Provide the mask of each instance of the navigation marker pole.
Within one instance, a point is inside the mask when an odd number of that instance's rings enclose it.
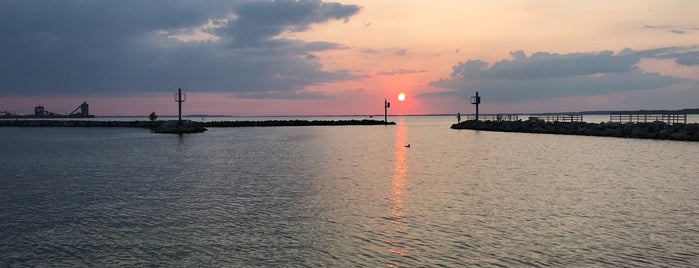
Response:
[[[384,102],[384,106],[385,114],[384,123],[386,126],[387,122],[387,109],[390,108],[390,102],[388,102],[385,98]]]
[[[178,125],[181,125],[182,121],[182,103],[185,102],[186,98],[186,94],[183,94],[181,88],[178,88],[178,92],[175,95],[175,102],[179,103],[178,104]]]
[[[481,103],[481,99],[477,91],[476,94],[476,95],[471,97],[470,100],[471,104],[475,104],[476,105],[476,109],[475,120],[478,121],[479,119],[479,104]]]

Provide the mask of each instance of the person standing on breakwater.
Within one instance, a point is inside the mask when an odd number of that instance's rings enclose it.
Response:
[[[457,120],[458,122],[456,123],[460,123],[461,121],[460,111],[459,113],[458,111],[457,116]]]

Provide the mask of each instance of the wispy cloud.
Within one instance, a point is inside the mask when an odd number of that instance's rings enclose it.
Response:
[[[368,48],[366,48],[358,50],[362,53],[369,54],[379,54],[380,52],[380,50]]]
[[[308,91],[303,90],[294,92],[286,91],[276,91],[254,92],[246,92],[234,93],[235,97],[243,99],[329,99],[334,97],[323,93],[318,91]]]
[[[405,56],[409,54],[409,50],[408,49],[400,48],[390,48],[392,49],[387,49],[393,54],[399,56]]]
[[[680,34],[685,34],[689,32],[695,31],[699,31],[699,25],[644,25],[644,28],[648,29],[661,30],[667,31],[671,33]]]
[[[409,50],[404,48],[386,48],[382,49],[366,48],[361,48],[363,49],[359,49],[359,52],[367,54],[386,54],[396,56],[404,56],[409,55]]]
[[[375,75],[380,76],[385,76],[404,75],[420,73],[423,73],[427,71],[421,70],[408,70],[400,68],[390,71],[380,71],[375,74]]]

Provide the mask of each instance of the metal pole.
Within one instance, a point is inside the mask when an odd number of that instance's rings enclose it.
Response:
[[[181,124],[182,120],[182,95],[181,88],[178,88],[178,96],[177,100],[178,104],[178,124]]]
[[[387,124],[387,113],[388,103],[386,99],[385,99],[384,103],[385,115],[384,123]]]
[[[479,105],[480,101],[479,96],[477,91],[476,94],[476,116],[475,120],[478,121],[479,119]]]

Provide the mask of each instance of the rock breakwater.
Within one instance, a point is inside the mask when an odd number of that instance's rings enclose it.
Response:
[[[0,120],[0,127],[135,127],[150,128],[155,124],[162,121],[150,122],[152,121],[103,121],[81,120],[23,120],[18,119],[14,120]]]
[[[646,123],[597,123],[575,122],[548,122],[541,120],[515,121],[481,121],[469,120],[451,126],[452,129],[465,129],[491,131],[531,133],[575,135],[633,138],[671,140],[692,141],[699,141],[699,124],[694,123],[690,124],[673,124],[671,125],[660,122]]]
[[[106,128],[121,127],[144,128],[150,129],[156,133],[199,133],[207,130],[202,123],[186,120],[185,120],[179,125],[177,120],[161,121],[104,121],[82,120],[0,120],[0,127],[102,127]]]
[[[206,122],[203,124],[207,127],[263,127],[286,126],[335,126],[358,125],[382,125],[386,124],[391,125],[395,125],[395,122],[391,122],[385,123],[384,121],[374,120],[370,120],[364,119],[366,120],[277,120],[255,121],[218,121]]]
[[[206,131],[208,127],[263,127],[286,126],[338,126],[361,125],[395,125],[394,122],[383,123],[385,121],[371,120],[279,120],[255,121],[227,121],[197,122],[186,120],[179,125],[176,120],[164,121],[104,121],[82,120],[17,120],[0,120],[0,127],[124,127],[147,128],[156,133],[197,133]]]
[[[198,133],[203,132],[207,130],[202,123],[190,121],[183,121],[178,124],[178,121],[156,121],[151,128],[152,131],[156,133],[173,134]]]

